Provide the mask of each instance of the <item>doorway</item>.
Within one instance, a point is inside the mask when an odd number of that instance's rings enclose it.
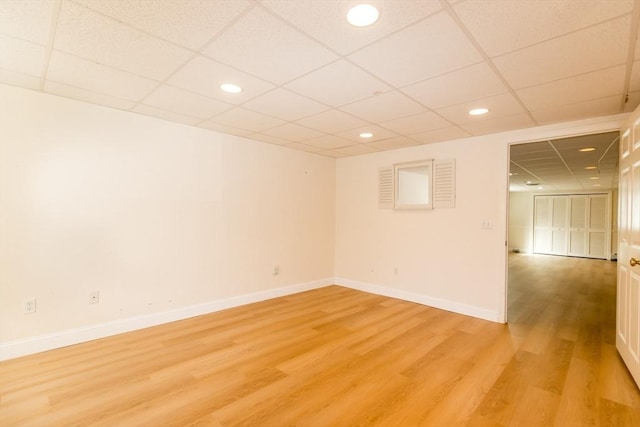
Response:
[[[554,251],[544,251],[544,244],[557,251],[557,255],[615,260],[617,256],[617,218],[618,156],[620,132],[615,131],[510,145],[508,231],[508,242],[506,320],[511,321],[510,311],[521,301],[527,301],[527,287],[512,285],[518,282],[521,274],[532,274],[531,280],[539,280],[539,275],[531,273],[538,267],[548,281],[553,282],[554,269],[547,271],[550,265],[542,259]],[[589,212],[585,209],[591,206],[588,202],[593,197],[593,207],[602,205],[602,195],[606,195],[605,210],[608,221],[605,228],[595,230]],[[536,217],[536,197],[541,206],[551,209],[555,203],[563,209],[544,211],[549,222],[543,224],[541,216]],[[596,246],[604,244],[604,250],[595,252]],[[516,267],[527,263],[531,268],[524,269]],[[530,299],[539,298],[531,292]],[[594,212],[593,219],[600,219]],[[574,206],[572,219],[571,202]],[[588,256],[590,249],[594,256]],[[580,212],[576,207],[585,208]]]

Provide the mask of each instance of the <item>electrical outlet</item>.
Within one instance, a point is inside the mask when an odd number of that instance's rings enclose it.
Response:
[[[32,314],[36,312],[36,302],[37,302],[36,298],[32,298],[24,300],[23,305],[23,313],[26,314]]]
[[[89,304],[98,304],[99,302],[99,291],[95,290],[96,291],[91,291],[89,294]]]

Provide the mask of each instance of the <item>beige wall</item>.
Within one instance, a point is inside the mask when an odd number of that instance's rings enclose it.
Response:
[[[197,304],[333,277],[335,166],[334,159],[20,89],[0,85],[0,343],[154,313],[161,313]],[[37,314],[22,314],[23,299],[37,297]],[[88,305],[88,292],[100,290],[100,304]],[[273,266],[278,265],[281,273],[273,277]]]

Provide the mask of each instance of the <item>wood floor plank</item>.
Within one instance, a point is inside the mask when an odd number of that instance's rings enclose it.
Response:
[[[300,293],[0,363],[0,426],[245,426],[276,427],[299,426],[412,426],[634,426],[640,425],[640,393],[615,350],[615,262],[520,254],[509,257],[509,325],[498,324],[416,304],[336,286]]]

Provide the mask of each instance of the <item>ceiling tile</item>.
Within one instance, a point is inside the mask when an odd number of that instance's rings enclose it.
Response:
[[[44,92],[72,99],[90,103],[119,109],[128,110],[132,108],[135,104],[135,102],[118,98],[103,94],[92,92],[87,90],[74,87],[55,82],[47,81],[44,87]]]
[[[454,123],[458,124],[474,122],[486,120],[492,120],[499,117],[511,116],[515,114],[525,112],[515,98],[509,93],[498,95],[478,100],[436,110],[437,113]],[[484,107],[490,109],[489,113],[481,116],[472,116],[467,113],[472,109],[479,108]]]
[[[336,133],[345,130],[353,129],[357,127],[365,125],[367,122],[351,115],[335,109],[331,109],[299,120],[296,123],[318,130],[324,131],[328,133]]]
[[[321,137],[308,140],[304,142],[304,144],[313,147],[331,150],[332,149],[339,148],[347,146],[354,145],[353,142],[346,139],[331,135],[327,135]]]
[[[332,106],[338,106],[366,98],[390,90],[390,87],[361,69],[344,60],[340,60],[335,62],[289,83],[285,87],[298,93]]]
[[[404,86],[476,63],[483,59],[463,33],[452,20],[447,13],[441,12],[370,45],[349,56],[349,59],[367,69],[384,80],[398,87]]]
[[[619,66],[548,83],[516,91],[517,95],[529,110],[535,110],[596,99],[618,94],[622,95],[626,70],[626,66]]]
[[[464,1],[455,6],[455,11],[466,27],[488,55],[495,56],[528,46],[575,31],[630,12],[633,6],[633,0],[584,1],[580,2],[562,0],[564,1]]]
[[[278,88],[244,104],[246,108],[253,110],[257,112],[267,113],[278,118],[291,121],[315,114],[328,109],[326,106],[282,88]]]
[[[341,156],[343,155],[352,156],[356,155],[369,154],[374,152],[381,151],[372,146],[363,144],[354,145],[340,148],[332,150],[331,152]]]
[[[536,110],[531,110],[531,114],[539,124],[546,124],[577,120],[586,117],[595,117],[619,113],[621,101],[621,96],[613,96],[609,97],[570,104],[552,106]]]
[[[329,157],[333,157],[330,151],[318,148],[305,145],[301,143],[290,143],[282,146],[296,150],[304,151],[310,153],[318,154]]]
[[[158,82],[101,65],[94,62],[84,60],[55,50],[51,55],[46,79],[56,82],[124,99],[138,101],[148,94],[157,86]]]
[[[640,90],[640,60],[638,60],[633,63],[629,87],[629,91],[636,91]],[[640,39],[636,44],[640,45]]]
[[[406,116],[425,112],[426,108],[417,103],[398,91],[393,91],[375,96],[341,107],[341,110],[354,115],[365,120],[373,122],[387,121]],[[392,104],[394,108],[389,108]]]
[[[634,111],[640,104],[640,91],[637,91],[633,92],[629,92],[628,95],[628,101],[625,103],[624,110],[625,113]]]
[[[492,133],[502,132],[510,130],[526,128],[535,126],[535,123],[528,114],[524,113],[502,117],[498,117],[494,119],[490,119],[464,123],[460,125],[465,130],[474,135],[482,135]]]
[[[357,28],[347,23],[346,16],[348,11],[355,3],[351,0],[336,0],[328,1],[306,0],[262,0],[262,4],[321,42],[327,45],[334,50],[344,54],[355,50],[441,10],[440,3],[433,1],[407,1],[377,0],[367,1],[378,9],[381,17],[374,25],[366,28]]]
[[[298,125],[291,123],[286,123],[286,124],[263,131],[262,133],[268,135],[284,139],[293,142],[299,142],[301,141],[319,137],[324,135],[323,133]]]
[[[232,107],[231,105],[224,103],[199,95],[165,85],[160,87],[144,100],[142,104],[178,113],[184,115],[205,119],[209,118],[226,110]]]
[[[499,57],[494,59],[494,63],[512,87],[516,89],[523,88],[604,68],[626,63],[630,17],[626,16],[555,39]]]
[[[396,137],[397,134],[388,130],[375,125],[368,124],[364,126],[350,130],[341,132],[336,134],[338,136],[349,140],[358,143],[368,143],[389,138]],[[365,132],[374,134],[369,138],[364,138],[360,137],[360,134]]]
[[[190,51],[161,40],[129,27],[111,18],[101,15],[75,3],[64,1],[59,16],[54,47],[59,50],[108,66],[157,80],[163,80],[192,55]]]
[[[196,56],[168,80],[169,84],[185,89],[205,95],[218,100],[236,105],[258,96],[274,88],[273,84],[267,82],[256,78],[215,61],[201,56]],[[244,90],[237,94],[230,94],[225,92],[220,89],[220,85],[224,83],[232,83],[239,86]]]
[[[22,87],[26,89],[36,90],[40,90],[42,79],[38,77],[33,76],[0,68],[0,83],[2,83],[14,86]]]
[[[214,1],[208,0],[171,1],[163,0],[125,1],[119,0],[73,0],[78,3],[146,32],[195,50],[202,48],[204,44],[210,41],[213,36],[221,31],[251,4],[245,0],[218,0]]]
[[[43,46],[4,35],[0,35],[0,68],[12,71],[39,77],[42,75],[45,58],[45,49]]]
[[[430,108],[435,109],[470,101],[506,92],[507,88],[493,71],[486,63],[482,62],[465,68],[402,88],[402,91]]]
[[[260,132],[280,125],[284,123],[282,120],[242,108],[236,107],[216,116],[209,120],[210,124],[215,124],[234,127],[235,128],[249,130],[255,132]]]
[[[0,3],[0,33],[10,35],[10,36],[42,45],[46,45],[48,41],[51,26],[53,9],[55,4],[53,0],[2,0]]]
[[[451,127],[409,135],[410,138],[424,144],[459,139],[471,136],[471,134],[464,130],[456,126]]]
[[[432,112],[424,112],[416,115],[408,116],[389,121],[381,122],[380,125],[386,128],[401,134],[414,134],[451,126],[453,124]]]
[[[419,145],[419,143],[411,139],[404,137],[399,136],[367,144],[368,145],[380,150],[390,150],[402,148],[412,146]]]
[[[269,135],[267,135],[260,133],[255,133],[250,135],[249,134],[248,138],[255,140],[273,144],[278,145],[284,145],[282,146],[288,145],[293,143],[291,141]]]
[[[254,8],[243,16],[204,50],[204,54],[212,58],[233,66],[254,75],[258,75],[271,82],[281,84],[337,59],[336,55],[318,43],[291,27],[261,8]]]
[[[202,121],[201,119],[172,112],[145,105],[138,105],[132,109],[132,111],[141,114],[169,121],[181,123],[189,125],[194,125]]]
[[[253,133],[252,131],[247,130],[219,124],[215,123],[210,120],[208,120],[198,124],[198,128],[199,127],[226,134],[228,134],[245,137]]]

